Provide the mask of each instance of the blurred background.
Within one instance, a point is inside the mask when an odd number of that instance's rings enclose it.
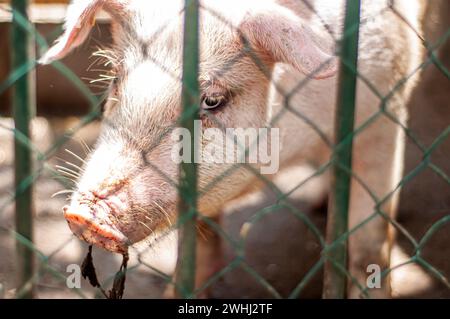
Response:
[[[36,298],[74,298],[99,296],[85,281],[80,292],[68,288],[57,273],[66,275],[67,264],[81,264],[88,246],[73,237],[62,215],[61,209],[66,201],[64,196],[51,197],[65,186],[50,173],[44,170],[34,187],[34,232],[36,248],[47,257],[44,268],[40,262],[36,288]],[[284,296],[289,294],[319,259],[320,247],[313,235],[303,223],[289,212],[281,210],[264,218],[252,228],[246,246],[246,261]],[[37,114],[32,124],[34,143],[42,153],[50,148],[56,140],[78,124],[82,116],[89,113],[89,103],[67,78],[51,67],[38,67],[36,71]],[[0,226],[0,298],[14,297],[16,292],[15,265],[15,239],[6,229],[14,229],[14,203],[10,200],[14,192],[14,135],[9,129],[14,126],[11,116],[11,94],[9,90],[0,95]],[[450,187],[448,182],[430,169],[425,169],[402,189],[398,221],[419,241],[433,223],[450,214]],[[423,71],[420,83],[414,91],[410,104],[410,127],[422,144],[428,147],[450,125],[450,80],[432,64]],[[165,278],[153,268],[170,275],[173,271],[176,260],[176,238],[171,235],[156,242],[139,244],[131,258],[125,293],[126,298],[160,298],[166,286]],[[411,264],[392,271],[394,298],[450,298],[450,289],[417,265]],[[98,77],[99,71],[94,67],[91,55],[98,47],[111,42],[107,19],[100,18],[88,42],[63,62],[98,95],[106,88],[88,83]],[[230,271],[210,289],[214,297],[262,298],[271,296],[252,276],[238,268]],[[242,226],[256,211],[273,203],[276,196],[267,189],[232,203],[226,209],[225,230],[237,239]],[[33,1],[30,16],[37,29],[50,43],[60,32],[67,1]],[[321,231],[325,232],[326,206],[316,204],[324,191],[320,180],[313,180],[291,196],[292,202],[310,217]],[[423,251],[423,257],[450,279],[450,223],[435,233]],[[450,29],[450,0],[431,0],[424,23],[426,40],[433,44]],[[48,166],[55,166],[66,160],[74,161],[74,157],[63,150],[68,149],[81,156],[87,155],[83,142],[90,146],[94,144],[98,134],[99,122],[94,122],[82,128],[47,162]],[[6,80],[12,71],[10,65],[10,18],[7,1],[0,1],[0,83]],[[121,258],[94,248],[94,261],[100,278],[108,283],[120,266]],[[276,182],[281,189],[289,189],[311,173],[314,168],[301,167],[282,173]],[[430,160],[450,177],[450,140],[448,139],[435,150]],[[413,248],[407,239],[399,235],[394,251],[394,264],[400,264],[412,255]],[[406,150],[406,173],[412,170],[423,160],[423,153],[410,141]],[[299,296],[305,298],[320,298],[322,289],[321,271],[318,273]],[[450,69],[450,44],[447,40],[436,52],[444,65]],[[231,261],[233,257],[232,249],[225,244],[226,259]]]

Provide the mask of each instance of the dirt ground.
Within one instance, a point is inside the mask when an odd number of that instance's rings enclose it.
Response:
[[[263,218],[251,228],[245,247],[246,263],[271,284],[283,297],[287,297],[319,259],[320,247],[313,234],[302,221],[286,210],[280,210]],[[36,298],[80,298],[76,291],[66,288],[65,281],[52,274],[54,270],[65,276],[68,264],[81,264],[88,246],[73,237],[61,213],[61,208],[65,203],[64,196],[52,198],[52,194],[62,189],[61,183],[53,178],[46,169],[35,185],[35,212],[34,224],[36,248],[45,256],[51,256],[45,261],[46,267],[42,266],[36,289]],[[450,214],[450,188],[448,182],[428,168],[406,184],[402,191],[398,221],[416,240],[420,240],[433,223]],[[450,81],[434,66],[429,66],[424,72],[422,81],[415,91],[410,106],[411,112],[410,127],[420,141],[427,147],[448,127],[450,120]],[[153,271],[153,267],[167,274],[172,274],[176,259],[176,241],[175,234],[153,243],[145,242],[132,249],[130,267],[126,283],[125,298],[160,298],[166,286],[165,279]],[[13,203],[9,200],[13,192],[12,139],[11,132],[0,128],[0,226],[0,280],[0,297],[12,297],[15,292],[15,253],[13,236],[3,229],[14,229]],[[407,265],[392,272],[394,298],[450,298],[450,289],[417,265]],[[251,275],[240,267],[230,271],[210,288],[213,298],[262,298],[272,296]],[[227,208],[224,223],[225,230],[233,238],[237,238],[244,224],[260,209],[274,203],[275,195],[266,189],[233,203]],[[450,223],[436,231],[424,249],[421,256],[450,279]],[[290,201],[315,224],[321,232],[325,232],[326,210],[315,204],[315,199],[322,188],[322,180],[314,180],[302,190],[293,194]],[[64,120],[47,120],[40,118],[34,122],[35,141],[40,150],[46,150],[70,123],[76,123],[76,118]],[[83,154],[83,148],[77,140],[84,140],[89,146],[93,144],[98,132],[98,124],[92,124],[80,131],[73,140],[68,141],[48,163],[48,167],[53,167],[63,159],[74,160],[64,149],[70,149],[79,154]],[[108,282],[121,265],[121,257],[94,249],[94,261],[100,278]],[[450,176],[450,140],[448,139],[434,151],[430,161]],[[279,188],[287,189],[308,174],[310,168],[298,168],[283,174],[278,181]],[[411,256],[413,249],[407,238],[400,235],[394,251],[394,264],[400,264]],[[320,298],[323,272],[318,271],[301,294],[301,298]],[[413,143],[408,142],[405,172],[410,172],[423,160],[423,155]],[[91,288],[83,280],[81,292],[85,297],[98,296],[98,291]],[[441,57],[445,57],[445,66],[450,67],[450,44],[440,52]],[[234,257],[232,249],[225,243],[224,248],[227,261],[231,262]],[[1,119],[0,124],[12,126],[10,120]]]

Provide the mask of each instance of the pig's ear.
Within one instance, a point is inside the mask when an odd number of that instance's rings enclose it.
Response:
[[[316,79],[322,79],[330,77],[336,74],[337,68],[336,58],[322,50],[318,44],[320,40],[313,32],[310,28],[306,26],[303,20],[297,16],[290,10],[278,5],[273,5],[267,8],[261,8],[252,13],[248,14],[244,19],[240,27],[241,32],[245,38],[253,48],[260,50],[274,62],[280,62],[290,64],[306,75]]]
[[[75,48],[83,43],[89,34],[95,22],[95,15],[103,6],[105,0],[76,0],[68,8],[65,25],[64,26],[64,33],[44,55],[38,62],[42,64],[48,64],[64,57]]]

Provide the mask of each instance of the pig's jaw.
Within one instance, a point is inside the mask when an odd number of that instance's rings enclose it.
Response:
[[[86,195],[81,195],[82,199],[77,199],[72,201],[71,205],[63,208],[64,216],[72,232],[79,238],[90,244],[98,246],[115,253],[126,253],[128,246],[132,244],[127,237],[116,226],[112,218],[118,215],[116,211],[121,209],[119,199],[114,197],[92,201],[91,198],[86,198]]]

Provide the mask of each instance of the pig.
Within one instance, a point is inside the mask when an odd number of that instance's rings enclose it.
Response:
[[[113,41],[108,58],[114,75],[104,109],[102,130],[95,148],[87,158],[69,205],[64,208],[64,215],[73,233],[87,242],[113,252],[123,253],[127,248],[153,234],[167,230],[176,219],[179,168],[171,156],[176,141],[167,132],[174,128],[181,113],[184,1],[176,0],[155,2],[144,0],[78,0],[69,5],[63,36],[41,57],[41,63],[47,64],[62,58],[84,42],[94,24],[96,14],[102,9],[111,16]],[[332,151],[337,89],[337,44],[342,35],[345,5],[343,0],[277,1],[255,0],[201,0],[200,5],[200,54],[199,73],[201,122],[203,128],[261,128],[269,125],[280,130],[280,169],[305,163],[321,166],[330,160]],[[417,78],[417,69],[423,56],[423,49],[417,33],[421,33],[420,21],[423,14],[423,3],[419,0],[363,0],[359,55],[359,74],[356,113],[356,127],[365,126],[354,138],[353,167],[348,225],[350,229],[369,219],[349,236],[348,272],[361,286],[366,287],[368,265],[377,264],[383,269],[390,267],[390,252],[395,230],[385,217],[395,218],[400,182],[403,172],[403,157],[408,114],[406,105]],[[201,194],[198,201],[199,214],[219,222],[222,209],[229,201],[256,190],[264,185],[251,170],[241,165],[228,172],[233,165],[226,163],[201,163],[198,169],[198,183]],[[208,259],[218,255],[218,240],[205,240],[199,237],[198,284],[207,279],[212,271]],[[391,295],[388,276],[378,289],[369,290],[370,297],[381,298]],[[353,280],[348,283],[348,298],[359,298],[361,292]],[[286,113],[274,122],[280,112]]]

